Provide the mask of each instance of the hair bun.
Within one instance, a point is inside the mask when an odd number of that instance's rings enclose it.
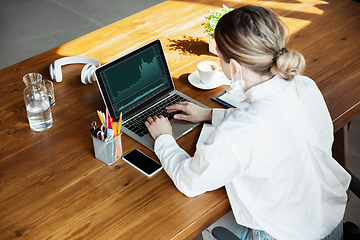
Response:
[[[301,74],[305,66],[305,60],[302,54],[299,53],[294,51],[290,51],[284,48],[274,54],[274,63],[270,70],[272,74],[278,75],[280,77],[285,80],[289,81],[293,79],[297,75]]]

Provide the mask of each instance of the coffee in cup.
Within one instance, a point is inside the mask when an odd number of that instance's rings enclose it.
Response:
[[[199,74],[201,83],[208,84],[213,83],[214,79],[215,76],[218,70],[220,69],[217,63],[213,61],[203,61],[199,63],[198,63],[197,67]]]

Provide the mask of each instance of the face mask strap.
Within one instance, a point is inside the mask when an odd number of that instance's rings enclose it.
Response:
[[[232,63],[232,61],[230,61],[230,75],[231,73],[230,87],[224,91],[227,92],[228,92],[232,90],[235,85],[235,82],[233,78]]]
[[[229,88],[225,91],[227,92],[231,90],[235,87],[235,81],[233,75],[232,65],[232,61],[230,61],[230,69],[231,79],[231,83],[230,88]],[[240,64],[238,63],[237,63],[240,69],[240,79],[241,77],[240,81],[242,82],[243,80],[242,69]]]
[[[243,81],[242,68],[240,64],[238,64],[240,69],[240,74],[241,78],[240,81]]]

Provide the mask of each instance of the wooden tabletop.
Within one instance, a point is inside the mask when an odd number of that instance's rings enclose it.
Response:
[[[0,125],[1,142],[0,149],[0,239],[191,239],[228,211],[230,207],[224,188],[193,198],[188,198],[179,192],[164,171],[148,178],[121,160],[108,166],[95,159],[89,130],[91,121],[98,120],[96,110],[105,110],[97,84],[83,85],[80,81],[81,64],[63,67],[63,83],[54,83],[56,104],[52,109],[54,124],[48,131],[38,133],[30,130],[27,118],[22,92],[25,86],[21,77],[30,72],[40,72],[45,79],[49,77],[48,66],[55,60],[64,56],[84,55],[96,58],[103,64],[115,59],[128,52],[157,38],[162,41],[170,69],[177,89],[210,107],[222,107],[209,99],[224,91],[226,86],[207,91],[194,88],[188,81],[188,75],[196,70],[196,64],[203,60],[220,60],[208,52],[208,39],[201,24],[209,9],[220,8],[223,2],[208,0],[189,0],[185,1],[167,1],[120,21],[4,69],[0,70]],[[266,6],[278,13],[293,32],[287,48],[299,50],[307,60],[305,74],[315,80],[323,94],[331,114],[336,132],[360,113],[360,3],[351,0],[333,1],[257,1],[224,1],[227,6],[235,8],[248,4]],[[195,144],[201,128],[197,128],[177,141],[191,155],[195,150]],[[122,139],[124,153],[137,148],[156,159],[153,153],[123,134]]]

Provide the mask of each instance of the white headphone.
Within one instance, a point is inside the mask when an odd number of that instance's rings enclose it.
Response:
[[[49,67],[49,68],[51,79],[56,81],[57,82],[62,82],[62,74],[61,67],[65,65],[72,64],[78,64],[76,63],[86,64],[82,70],[81,75],[81,82],[84,84],[91,84],[96,81],[94,74],[95,69],[101,65],[99,61],[93,58],[85,56],[73,56],[71,57],[65,57],[57,60],[52,63]]]

